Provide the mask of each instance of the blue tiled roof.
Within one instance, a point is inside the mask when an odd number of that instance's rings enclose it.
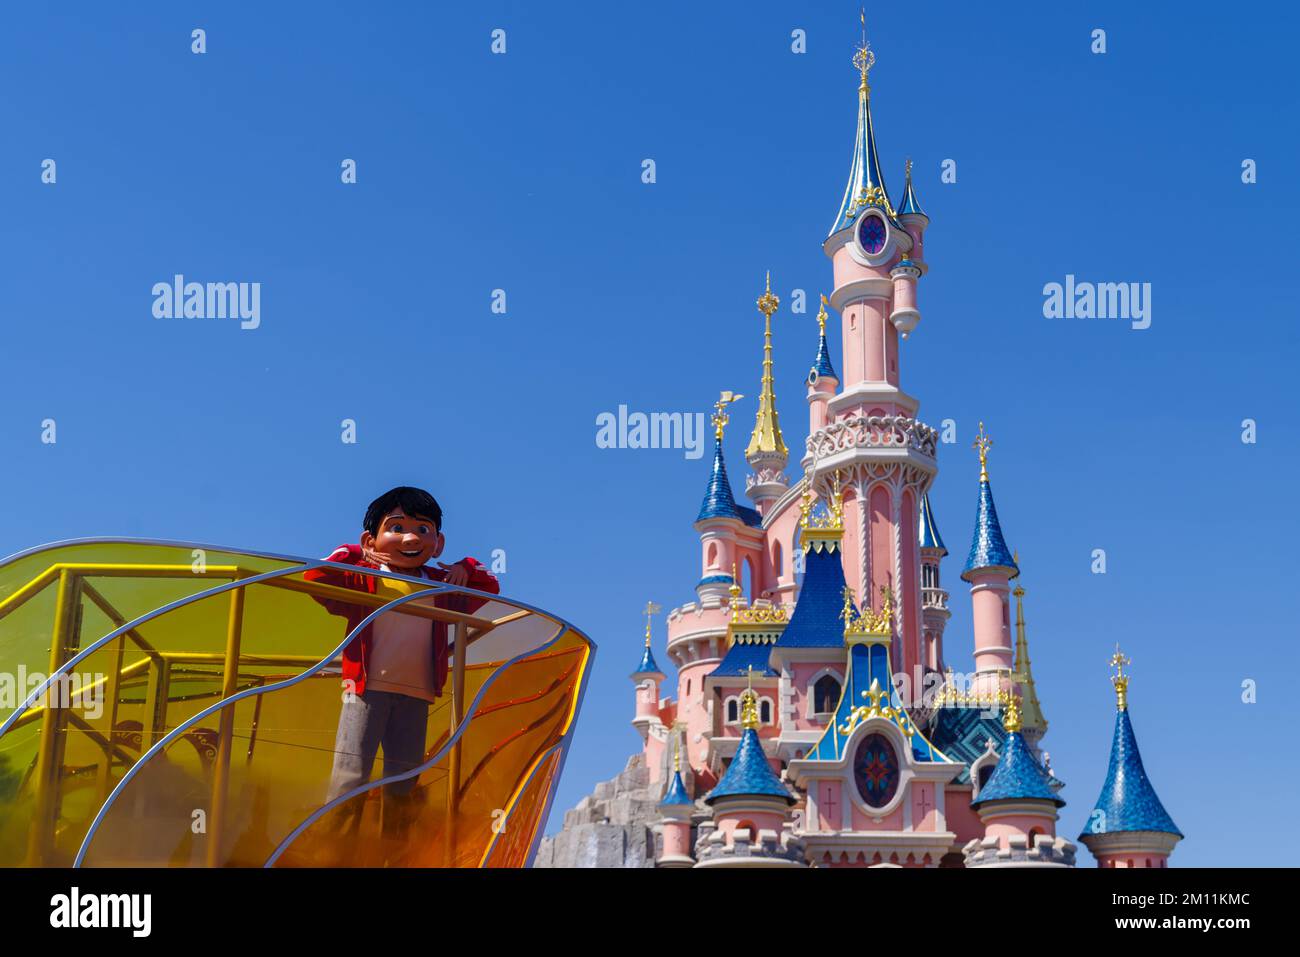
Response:
[[[899,206],[896,212],[901,216],[907,214],[926,215],[920,205],[915,192],[910,176],[909,176],[906,184],[905,191]]]
[[[849,741],[841,730],[853,724],[852,715],[854,709],[869,703],[868,691],[874,685],[888,692],[888,697],[880,702],[901,712],[901,702],[894,687],[888,642],[866,644],[853,644],[849,650],[846,685],[833,717],[819,740],[806,754],[805,761],[840,761],[844,756]],[[919,729],[913,726],[905,715],[896,713],[888,719],[907,735],[913,760],[943,762],[948,760]]]
[[[845,584],[839,549],[832,550],[812,548],[804,554],[805,572],[795,608],[790,620],[776,644],[780,647],[843,647],[844,623],[840,617],[843,607],[843,591]]]
[[[987,739],[992,738],[1000,754],[1007,736],[999,712],[979,707],[960,707],[951,705],[937,709],[930,726],[929,736],[937,748],[949,757],[962,763],[963,769],[953,783],[964,784],[970,781],[969,766],[985,753]]]
[[[736,504],[735,508],[741,520],[748,526],[757,528],[762,526],[762,518],[759,512],[752,508]]]
[[[735,755],[722,779],[703,800],[711,805],[719,798],[731,796],[769,795],[783,798],[790,804],[795,803],[795,799],[769,764],[755,730],[747,727],[743,733]]]
[[[643,655],[637,670],[632,673],[633,678],[638,675],[664,674],[655,661],[650,647],[645,645]]]
[[[943,556],[949,554],[939,534],[927,492],[923,497],[919,521],[920,549],[938,549]]]
[[[836,374],[831,361],[824,329],[819,337],[819,343],[817,355],[811,371],[810,381],[820,377],[837,378]]]
[[[728,478],[722,451],[721,440],[715,438],[715,453],[709,481],[701,508],[696,520],[700,521],[713,518],[724,518],[741,519]]]
[[[1020,572],[1003,538],[988,479],[981,477],[976,527],[966,565],[961,577],[970,582],[969,574],[974,571],[989,568],[1009,568],[1015,578]]]
[[[977,799],[971,802],[971,808],[977,808],[989,802],[1008,800],[1027,800],[1053,802],[1058,808],[1066,803],[1056,796],[1050,776],[1033,755],[1019,732],[1009,732],[1006,737],[999,761],[984,787],[979,790]]]
[[[1101,793],[1083,831],[1083,835],[1138,831],[1156,831],[1182,835],[1161,803],[1146,775],[1127,709],[1117,713],[1109,767]]]
[[[869,98],[860,96],[857,126],[851,170],[844,197],[830,234],[834,234],[854,222],[861,210],[870,207],[857,207],[856,202],[863,189],[878,187],[882,192],[887,193],[879,161],[879,156],[874,140],[874,131],[869,102]]]
[[[671,805],[691,805],[695,803],[686,792],[680,771],[675,771],[666,793],[659,803],[660,806]]]
[[[779,674],[768,665],[773,645],[769,643],[751,644],[736,642],[730,647],[721,661],[707,677],[745,677],[751,665],[758,674],[771,677]]]
[[[702,577],[698,584],[702,584],[723,583],[730,584],[734,581],[733,576],[725,574],[720,574]]]

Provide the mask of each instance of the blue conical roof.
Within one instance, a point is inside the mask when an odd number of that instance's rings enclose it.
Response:
[[[1007,734],[1002,753],[993,773],[978,794],[977,799],[971,802],[971,808],[977,808],[988,802],[1008,800],[1026,800],[1051,802],[1059,807],[1066,803],[1056,796],[1051,777],[1033,756],[1020,732],[1014,731]]]
[[[897,210],[898,215],[914,214],[928,217],[920,205],[915,192],[910,174],[909,172],[906,183],[905,191],[901,202]]]
[[[644,648],[643,656],[636,670],[632,673],[631,677],[635,678],[643,675],[665,674],[659,667],[653,657],[652,651],[648,643]]]
[[[819,345],[817,355],[811,371],[810,381],[814,381],[818,378],[837,378],[836,374],[831,361],[824,328],[819,337]]]
[[[1127,709],[1123,708],[1117,714],[1109,766],[1102,790],[1081,836],[1134,831],[1157,831],[1183,836],[1163,806],[1146,774]]]
[[[693,805],[693,801],[686,792],[680,770],[674,771],[674,773],[666,793],[659,803],[660,806],[681,805]]]
[[[924,549],[938,549],[942,554],[947,556],[948,552],[941,538],[933,517],[933,512],[927,492],[923,497],[919,521],[919,548]]]
[[[971,547],[964,571],[960,577],[969,582],[971,572],[989,568],[1005,568],[1012,572],[1011,577],[1018,576],[1019,570],[1003,538],[988,478],[981,476],[977,520]]]
[[[712,468],[705,496],[696,522],[714,518],[731,518],[744,521],[737,507],[727,474],[723,456],[721,438],[715,438],[715,451]]]
[[[753,728],[746,728],[743,733],[735,756],[721,780],[704,799],[706,803],[711,805],[719,798],[733,796],[773,796],[783,798],[792,805],[795,800],[768,762],[757,734]]]
[[[795,608],[788,623],[776,643],[776,647],[827,647],[842,648],[844,644],[844,623],[840,616],[843,610],[845,581],[839,548],[810,548],[804,555],[805,571]]]

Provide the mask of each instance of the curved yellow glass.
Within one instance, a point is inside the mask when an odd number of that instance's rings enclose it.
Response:
[[[505,599],[313,561],[169,544],[98,542],[52,546],[0,563],[0,866],[523,866],[534,851],[567,749],[594,648],[589,639],[557,618]],[[423,763],[384,780],[382,746],[368,782],[331,794],[340,716],[353,688],[342,679],[341,647],[378,615],[445,628],[450,648],[442,693],[427,704]],[[29,705],[28,698],[51,673],[57,680]]]

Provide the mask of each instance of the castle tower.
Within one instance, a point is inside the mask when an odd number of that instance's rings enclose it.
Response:
[[[635,670],[629,677],[635,684],[635,715],[631,722],[641,736],[648,766],[651,771],[653,781],[662,756],[663,736],[655,733],[662,730],[663,724],[660,715],[660,685],[667,677],[655,661],[651,646],[651,619],[660,609],[658,605],[648,602],[645,610],[646,622],[643,654]]]
[[[979,452],[981,472],[976,524],[969,556],[961,578],[971,584],[976,676],[971,690],[977,694],[992,695],[1008,690],[1000,676],[1013,668],[1009,596],[1009,581],[1018,576],[1019,570],[1004,540],[994,503],[987,468],[987,453],[993,442],[985,435],[982,421],[974,446]]]
[[[759,513],[765,515],[788,487],[788,481],[783,473],[788,457],[788,450],[783,439],[775,402],[773,371],[771,317],[779,306],[779,298],[770,291],[770,271],[767,276],[765,293],[757,300],[757,306],[765,319],[763,372],[755,426],[746,450],[746,458],[754,473],[748,480],[746,493],[754,502]]]
[[[756,732],[759,722],[757,696],[750,687],[741,696],[741,707],[743,731],[737,752],[722,778],[703,800],[713,809],[713,820],[700,826],[696,846],[697,867],[806,867],[803,846],[793,833],[790,812],[795,800],[771,766]]]
[[[1015,671],[1013,678],[1020,687],[1023,698],[1022,719],[1022,733],[1031,750],[1038,756],[1039,744],[1049,727],[1037,695],[1030,662],[1023,607],[1024,588],[1018,581],[1013,593],[1016,600],[1016,620]],[[1018,553],[1012,556],[1018,567]]]
[[[827,296],[822,295],[817,319],[819,326],[819,341],[817,354],[807,378],[807,398],[809,405],[809,435],[827,426],[829,418],[828,405],[835,392],[839,382],[830,358],[826,335],[827,310]]]
[[[1117,714],[1108,770],[1102,790],[1080,838],[1088,847],[1101,867],[1128,867],[1163,868],[1178,841],[1183,837],[1160,801],[1146,774],[1128,712],[1127,691],[1129,676],[1122,670],[1132,662],[1120,652],[1118,646],[1110,664],[1116,671],[1112,679],[1117,698]]]
[[[844,574],[864,604],[888,587],[896,600],[896,665],[919,679],[923,665],[920,568],[918,535],[921,501],[936,472],[936,432],[916,419],[919,402],[901,388],[900,334],[911,334],[919,320],[915,285],[927,269],[920,258],[920,238],[928,220],[911,194],[906,225],[892,204],[885,185],[874,135],[868,74],[876,60],[865,39],[854,58],[859,80],[857,121],[853,157],[842,203],[823,247],[833,266],[834,287],[827,303],[841,315],[842,390],[825,402],[827,423],[812,430],[802,465],[824,490],[836,474],[845,489]]]
[[[702,576],[695,590],[700,599],[720,599],[726,596],[733,581],[731,571],[742,562],[749,562],[752,581],[756,582],[761,566],[762,547],[761,518],[755,510],[737,505],[727,473],[723,451],[724,430],[729,421],[728,405],[744,397],[725,390],[716,404],[712,420],[715,430],[715,447],[712,467],[704,498],[695,523],[702,545]]]
[[[951,613],[948,607],[948,592],[941,587],[940,562],[948,553],[938,531],[927,492],[922,498],[919,531],[919,548],[921,561],[922,661],[926,671],[943,672],[943,635]]]
[[[695,862],[691,855],[690,840],[691,818],[695,803],[687,793],[681,774],[680,751],[674,743],[674,772],[664,796],[658,806],[664,816],[660,823],[663,837],[662,851],[655,863],[659,868],[680,868],[694,866]]]
[[[1021,713],[1018,695],[1004,695],[1004,727],[1007,733],[1002,753],[992,774],[971,805],[985,828],[984,839],[971,839],[964,848],[966,867],[1070,867],[1074,865],[1075,844],[1056,836],[1057,809],[1066,803],[1055,794],[1052,779],[1032,753],[1022,734]]]

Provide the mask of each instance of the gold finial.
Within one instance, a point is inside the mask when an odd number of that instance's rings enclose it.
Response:
[[[859,70],[861,79],[859,89],[860,95],[865,96],[869,95],[870,89],[868,83],[868,73],[874,64],[875,57],[866,38],[865,17],[865,9],[860,10],[860,18],[862,25],[862,36],[861,43],[853,58],[853,65]]]
[[[820,299],[820,306],[819,311],[816,317],[819,324],[819,329],[820,335],[824,337],[826,324],[828,317],[826,309],[828,304],[828,300],[825,294],[821,294]]]
[[[817,501],[811,489],[812,480],[811,473],[805,474],[804,491],[801,496],[801,508],[800,528],[805,532],[811,531],[829,533],[817,537],[823,540],[835,540],[843,530],[843,488],[837,471],[831,478],[832,494],[826,506],[825,515],[815,515],[812,510]],[[811,540],[805,535],[805,544]]]
[[[753,691],[752,682],[754,669],[751,664],[747,669],[747,688],[741,695],[740,701],[741,709],[741,724],[744,729],[755,729],[760,725],[757,703],[757,694]]]
[[[991,439],[985,434],[984,429],[983,422],[980,421],[977,439],[973,443],[972,447],[978,450],[980,460],[981,472],[981,481],[987,481],[988,477],[987,468],[987,458],[988,450],[992,447],[993,443]]]
[[[645,634],[645,648],[651,647],[651,621],[653,616],[661,611],[661,606],[656,603],[648,601],[643,613],[646,617]]]
[[[1125,666],[1131,665],[1131,659],[1123,655],[1117,642],[1115,653],[1108,663],[1117,671],[1111,678],[1117,697],[1117,708],[1121,711],[1127,710],[1127,689],[1130,677],[1123,672]]]
[[[1020,708],[1020,695],[1009,692],[1006,696],[1006,705],[1003,718],[1004,729],[1009,733],[1018,732],[1022,729],[1022,720]]]
[[[844,601],[842,611],[840,616],[844,622],[847,629],[853,620],[854,615],[852,606],[853,592],[852,588],[846,584],[843,588],[842,595]]]
[[[733,562],[732,569],[732,582],[728,589],[731,596],[733,608],[738,602],[742,593],[742,589],[739,583],[737,575],[737,567],[735,562]]]
[[[908,157],[905,162],[905,170],[906,182],[909,186],[911,183],[911,178],[913,163],[912,159]]]
[[[766,285],[765,292],[757,301],[757,308],[768,318],[777,311],[780,303],[779,297],[772,293],[770,285],[770,270],[768,270],[766,276]]]
[[[744,398],[743,394],[739,394],[728,391],[721,391],[720,398],[714,405],[715,411],[711,420],[715,428],[715,435],[718,440],[722,440],[724,428],[729,423],[729,413],[725,412],[728,405]]]

